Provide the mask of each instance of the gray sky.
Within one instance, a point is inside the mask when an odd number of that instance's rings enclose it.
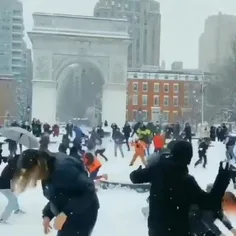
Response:
[[[198,39],[204,28],[204,22],[208,15],[216,14],[220,11],[225,14],[236,14],[236,0],[158,0],[161,4],[162,23],[161,36],[161,60],[165,60],[168,68],[173,60],[183,60],[185,68],[196,68],[198,63]],[[22,0],[24,7],[24,17],[26,30],[30,30],[32,26],[32,18],[31,16],[33,12],[68,13],[82,15],[93,15],[93,8],[97,0]]]

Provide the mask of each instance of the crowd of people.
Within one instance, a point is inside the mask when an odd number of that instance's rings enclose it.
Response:
[[[200,188],[193,176],[189,174],[188,168],[193,156],[191,125],[187,124],[182,130],[179,124],[163,127],[158,123],[154,124],[150,122],[146,124],[139,122],[132,127],[127,121],[123,127],[119,127],[115,124],[111,124],[111,135],[107,134],[101,125],[91,130],[90,134],[85,134],[81,128],[69,122],[65,128],[66,132],[63,136],[57,152],[51,152],[49,146],[51,133],[58,137],[60,133],[59,126],[51,128],[48,124],[40,125],[40,121],[34,120],[30,126],[21,127],[30,131],[36,136],[40,136],[40,146],[38,150],[28,149],[17,154],[16,150],[18,145],[16,142],[13,150],[9,148],[9,155],[0,177],[0,192],[8,199],[8,203],[0,218],[0,223],[7,223],[11,213],[24,213],[18,203],[15,191],[20,193],[26,191],[29,186],[36,186],[38,181],[42,181],[43,194],[48,201],[43,210],[43,221],[44,233],[48,234],[52,228],[51,222],[54,218],[54,227],[58,232],[58,236],[90,236],[96,223],[99,207],[99,203],[95,182],[102,179],[106,180],[109,176],[99,173],[102,163],[97,156],[101,156],[106,161],[110,161],[105,152],[105,136],[114,143],[114,156],[124,158],[123,144],[127,146],[127,151],[135,151],[129,166],[132,166],[139,157],[143,164],[136,170],[131,172],[130,177],[132,183],[137,184],[150,183],[150,195],[148,199],[149,206],[144,212],[148,217],[149,236],[174,236],[178,235],[185,236],[193,235],[197,236],[224,235],[214,224],[215,219],[220,219],[235,236],[236,231],[222,212],[230,205],[223,205],[223,199],[233,202],[232,205],[236,205],[235,197],[226,190],[231,179],[235,184],[236,170],[227,162],[220,162],[218,174],[213,185],[208,187],[207,192]],[[203,160],[203,168],[207,163],[206,152],[213,138],[211,128],[201,127],[202,135],[199,140],[198,149],[199,159],[194,165],[198,166]],[[218,140],[228,142],[226,129],[223,136]],[[169,144],[165,141],[169,138],[173,139]],[[11,126],[20,126],[15,121]],[[155,147],[152,153],[151,145]]]

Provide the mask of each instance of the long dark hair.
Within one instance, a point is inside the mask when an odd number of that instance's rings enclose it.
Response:
[[[27,187],[31,186],[32,187],[36,187],[37,183],[38,180],[42,180],[47,179],[49,174],[47,161],[51,158],[48,154],[48,153],[36,150],[31,149],[27,149],[29,150],[24,151],[20,157],[18,163],[16,174],[14,178],[13,183],[15,184],[17,192],[23,192],[25,191]]]

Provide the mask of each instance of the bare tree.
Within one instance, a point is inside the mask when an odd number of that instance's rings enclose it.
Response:
[[[229,121],[236,120],[236,80],[236,38],[233,38],[231,46],[231,54],[229,58],[225,61],[226,62],[222,65],[211,64],[211,72],[215,73],[216,75],[214,80],[207,83],[206,95],[205,97],[206,109],[206,113],[211,113],[210,116],[214,117],[218,117],[222,116],[220,120]]]

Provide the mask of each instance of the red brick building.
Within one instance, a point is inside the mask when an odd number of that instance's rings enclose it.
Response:
[[[151,72],[140,70],[133,70],[128,72],[127,97],[127,120],[130,121],[137,120],[137,115],[141,112],[144,120],[149,121],[156,121],[161,119],[164,122],[170,123],[179,121],[185,117],[186,113],[190,113],[194,108],[197,112],[196,106],[200,105],[199,97],[201,93],[201,87],[202,75],[199,73],[192,74],[188,72],[163,71]],[[196,104],[193,103],[193,99],[194,101]]]

